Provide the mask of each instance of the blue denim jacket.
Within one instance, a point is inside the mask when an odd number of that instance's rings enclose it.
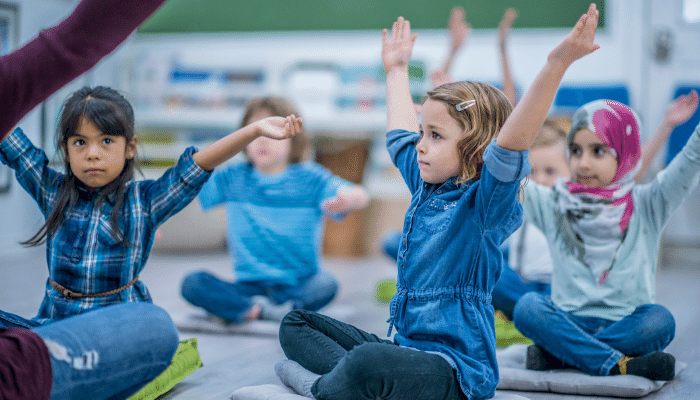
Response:
[[[397,331],[394,340],[400,345],[436,353],[444,357],[456,371],[463,391],[469,399],[481,399],[493,397],[499,378],[495,351],[494,310],[490,303],[492,290],[501,273],[503,261],[500,245],[522,222],[522,208],[517,198],[520,180],[529,174],[528,152],[515,152],[502,149],[493,142],[489,144],[484,154],[484,166],[479,180],[456,184],[456,177],[442,184],[428,184],[420,178],[415,146],[420,134],[401,130],[387,132],[387,147],[394,163],[399,169],[412,194],[412,201],[405,217],[398,257],[397,294],[391,299],[389,335],[393,325]]]

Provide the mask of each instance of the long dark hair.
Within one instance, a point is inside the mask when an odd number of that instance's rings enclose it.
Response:
[[[135,136],[133,110],[129,102],[118,92],[108,87],[98,86],[93,88],[84,87],[70,95],[64,103],[56,135],[56,146],[63,159],[65,174],[52,209],[44,224],[34,236],[21,244],[29,247],[41,245],[63,225],[67,214],[71,211],[79,196],[77,185],[79,181],[72,172],[66,153],[66,148],[69,138],[74,136],[83,118],[90,120],[103,132],[107,132],[111,135],[125,137],[127,146]],[[99,207],[105,199],[113,193],[116,193],[114,207],[110,216],[110,222],[113,230],[122,244],[128,245],[128,241],[118,225],[118,218],[120,210],[124,202],[124,196],[127,182],[133,178],[136,161],[135,158],[126,159],[124,168],[117,178],[102,188],[95,202],[95,207]]]

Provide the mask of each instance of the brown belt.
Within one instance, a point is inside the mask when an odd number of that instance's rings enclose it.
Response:
[[[112,295],[120,292],[126,289],[134,284],[139,280],[137,275],[132,281],[125,285],[116,289],[110,291],[99,293],[89,294],[85,294],[77,292],[72,291],[51,280],[50,281],[51,286],[62,294],[68,299],[87,298],[91,298],[104,297]]]

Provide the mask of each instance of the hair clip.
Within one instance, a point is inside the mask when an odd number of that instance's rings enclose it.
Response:
[[[476,104],[476,100],[475,100],[471,99],[473,100],[468,100],[460,103],[456,105],[456,110],[458,111],[462,111]]]

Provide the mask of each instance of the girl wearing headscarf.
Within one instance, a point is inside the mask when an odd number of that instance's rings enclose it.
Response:
[[[700,127],[696,129],[680,154],[648,184],[635,185],[634,178],[641,166],[640,122],[635,112],[623,104],[609,100],[597,100],[583,106],[574,113],[568,139],[568,160],[571,171],[571,180],[559,179],[552,189],[532,182],[525,186],[524,213],[526,219],[544,232],[549,243],[554,265],[551,297],[529,292],[516,303],[513,320],[517,329],[536,343],[527,350],[527,369],[539,370],[575,367],[592,375],[632,374],[655,380],[671,380],[675,372],[675,357],[663,351],[675,336],[675,321],[669,310],[655,303],[655,278],[659,239],[670,216],[696,184],[700,175]]]

